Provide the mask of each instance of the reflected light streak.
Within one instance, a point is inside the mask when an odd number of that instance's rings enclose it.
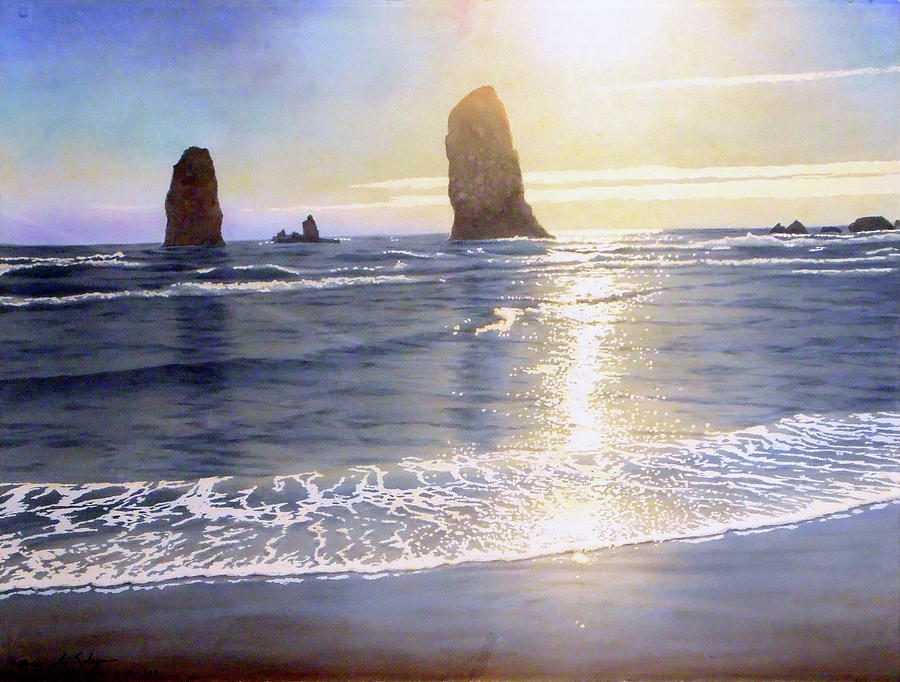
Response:
[[[517,308],[499,307],[493,309],[493,314],[500,318],[498,321],[483,326],[475,330],[476,335],[486,332],[495,331],[502,335],[508,334],[516,321],[522,314],[524,310]]]
[[[593,269],[565,283],[566,293],[550,305],[547,315],[555,319],[559,332],[564,338],[559,352],[562,358],[556,372],[547,375],[542,391],[556,396],[549,411],[555,416],[549,424],[550,450],[558,453],[561,461],[587,455],[589,461],[623,437],[616,425],[615,414],[619,411],[598,401],[598,394],[605,385],[616,377],[615,368],[610,366],[610,354],[602,352],[613,332],[613,323],[622,304],[595,304],[616,289],[609,275]],[[584,471],[579,470],[573,480],[563,477],[534,510],[532,534],[534,546],[595,546],[598,536],[618,537],[620,533],[613,527],[624,521],[616,509],[621,502],[611,496],[616,488],[603,486],[602,482],[610,473],[606,467],[588,463],[583,465],[570,464],[572,469],[589,468],[595,485],[582,486]],[[581,564],[589,560],[586,555],[579,553]]]

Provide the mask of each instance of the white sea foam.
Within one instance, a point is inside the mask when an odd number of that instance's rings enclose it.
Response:
[[[791,270],[791,274],[802,275],[817,275],[840,276],[875,275],[897,272],[897,268],[874,268],[831,269],[827,268],[801,269],[795,269]]]
[[[70,484],[21,483],[0,485],[0,519],[12,530],[0,535],[0,590],[56,590],[90,586],[101,588],[201,579],[390,573],[468,562],[511,560],[644,542],[715,536],[730,531],[750,531],[788,524],[900,498],[900,413],[853,414],[841,420],[804,414],[769,425],[669,444],[636,444],[615,452],[579,453],[553,452],[452,452],[438,459],[405,459],[395,464],[360,466],[332,475],[314,471],[261,480],[210,477],[195,481]],[[39,522],[16,525],[19,516]]]
[[[199,282],[179,282],[162,288],[142,290],[126,290],[111,292],[90,292],[58,296],[0,296],[0,305],[15,307],[28,307],[40,305],[62,306],[95,301],[106,301],[127,298],[165,298],[183,296],[225,295],[248,294],[261,294],[309,289],[332,289],[356,286],[372,285],[376,286],[409,283],[413,279],[400,273],[390,275],[362,276],[351,277],[339,276],[316,279],[251,281],[227,282],[203,281]]]
[[[685,244],[685,248],[699,249],[724,247],[728,248],[737,247],[765,247],[806,248],[815,245],[837,245],[862,240],[868,243],[900,243],[900,233],[895,231],[831,234],[821,235],[817,234],[789,235],[756,234],[748,232],[743,236],[728,236],[710,240],[706,240]]]
[[[85,266],[96,267],[141,268],[148,266],[145,262],[127,260],[123,252],[119,251],[112,254],[95,254],[88,256],[60,257],[26,257],[22,256],[10,257],[0,257],[0,276],[13,271],[19,271],[48,266],[63,267]]]
[[[258,264],[240,265],[232,266],[234,270],[242,271],[247,270],[274,270],[282,272],[286,274],[295,275],[302,275],[301,271],[276,264],[267,263],[265,264]]]
[[[389,256],[398,256],[418,259],[429,260],[436,257],[438,257],[442,254],[427,254],[401,249],[387,249],[382,253]]]

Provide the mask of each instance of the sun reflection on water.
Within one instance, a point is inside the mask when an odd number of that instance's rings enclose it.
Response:
[[[546,407],[541,416],[541,440],[545,445],[543,464],[560,472],[549,481],[543,497],[531,510],[527,532],[534,549],[595,547],[598,536],[612,539],[629,533],[628,507],[633,505],[632,494],[613,482],[620,465],[614,457],[605,457],[633,439],[634,423],[642,420],[619,386],[624,369],[617,363],[619,339],[617,326],[630,315],[630,289],[616,282],[612,274],[586,264],[576,276],[555,281],[553,294],[540,309],[541,321],[547,330],[545,359],[530,370],[541,375],[539,392]]]

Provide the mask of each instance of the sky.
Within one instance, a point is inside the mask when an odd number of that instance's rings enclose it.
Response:
[[[447,198],[444,141],[449,111],[465,94],[484,84],[493,85],[506,108],[525,179],[526,198],[548,231],[726,226],[760,227],[799,219],[807,225],[845,224],[862,215],[900,216],[900,1],[768,0],[747,1],[643,0],[346,0],[335,2],[268,0],[167,1],[0,0],[0,243],[52,244],[161,242],[165,228],[164,201],[174,164],[189,145],[209,148],[216,167],[225,240],[267,239],[279,229],[296,230],[307,213],[313,213],[323,236],[449,232],[453,214]]]

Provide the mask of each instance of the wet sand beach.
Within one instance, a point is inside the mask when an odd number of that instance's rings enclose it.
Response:
[[[900,671],[900,558],[900,504],[889,505],[754,534],[734,534],[702,542],[665,542],[519,562],[464,565],[378,579],[356,575],[333,579],[181,584],[161,588],[16,595],[0,600],[0,623],[4,632],[3,679],[157,679],[286,680],[313,678],[400,679],[733,679],[896,679]]]

